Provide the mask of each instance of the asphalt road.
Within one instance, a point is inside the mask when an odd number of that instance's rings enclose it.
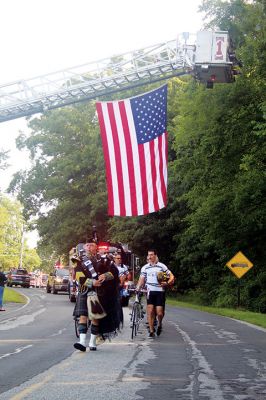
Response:
[[[44,289],[27,288],[16,288],[19,292],[27,296],[29,301],[27,305],[17,307],[6,305],[6,312],[0,313],[0,393],[20,384],[44,371],[73,353],[72,343],[74,335],[72,315],[73,304],[68,301],[67,295],[62,293],[57,295],[47,294]]]
[[[10,365],[8,374],[12,373],[11,366],[16,364],[23,353],[24,369],[27,364],[27,354],[36,352],[40,343],[43,348],[39,353],[39,367],[33,377],[28,377],[22,384],[2,393],[0,399],[16,400],[25,399],[29,400],[62,399],[66,400],[81,399],[112,399],[195,400],[266,400],[266,330],[247,325],[231,319],[188,309],[168,307],[161,336],[151,340],[147,338],[145,324],[135,340],[130,341],[129,318],[129,310],[125,309],[125,329],[110,343],[105,343],[98,347],[97,352],[80,353],[71,347],[74,340],[72,322],[68,324],[67,319],[72,306],[64,296],[47,295],[43,293],[43,298],[38,302],[47,310],[35,316],[35,321],[40,323],[41,316],[48,315],[44,319],[49,326],[49,333],[44,334],[41,328],[36,332],[35,341],[29,338],[27,343],[17,345],[20,346],[32,345],[19,353],[0,359],[0,374],[5,367],[5,363],[10,357]],[[57,317],[51,316],[51,296],[56,298]],[[30,322],[21,328],[23,333],[34,331],[34,323]],[[3,347],[7,346],[8,335],[2,340],[2,330],[0,330],[1,358]],[[18,375],[23,365],[20,361],[20,367],[15,367]],[[42,337],[38,344],[36,339],[38,335]],[[62,333],[58,328],[57,322],[61,324]],[[48,359],[53,366],[47,367]],[[52,359],[55,353],[58,360]],[[51,336],[53,331],[57,335]]]

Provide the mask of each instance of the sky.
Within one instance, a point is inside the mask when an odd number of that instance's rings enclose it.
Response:
[[[1,85],[21,79],[27,79],[119,54],[129,51],[140,49],[147,46],[175,39],[179,33],[186,32],[195,33],[202,28],[203,23],[198,8],[201,0],[97,0],[0,0],[0,7],[1,22],[0,27],[1,47],[0,80]],[[10,150],[9,168],[5,172],[0,171],[0,189],[3,193],[7,188],[13,174],[18,170],[28,168],[30,163],[27,153],[16,150],[15,139],[21,132],[28,135],[29,131],[24,117],[15,120],[0,123],[0,148],[4,150]]]

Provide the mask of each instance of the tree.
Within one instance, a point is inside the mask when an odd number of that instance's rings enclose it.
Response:
[[[23,222],[22,213],[22,206],[16,201],[12,201],[6,197],[0,194],[0,262],[4,269],[8,269],[11,267],[16,267],[19,263],[20,255],[21,239]]]
[[[20,263],[20,258],[22,247],[22,230],[26,225],[22,215],[22,205],[16,200],[12,200],[5,196],[0,194],[0,265],[6,270],[13,268],[18,267]],[[38,267],[41,261],[35,249],[29,249],[25,241],[23,248],[23,255],[22,264],[30,270],[35,266]]]
[[[27,269],[29,271],[33,271],[40,268],[41,264],[41,259],[36,251],[36,249],[30,249],[26,246],[24,247],[23,258],[23,267]]]

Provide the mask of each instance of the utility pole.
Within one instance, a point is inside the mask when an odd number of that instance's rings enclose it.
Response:
[[[23,263],[23,259],[24,243],[24,225],[22,225],[21,240],[20,253],[20,257],[19,268],[22,269]]]

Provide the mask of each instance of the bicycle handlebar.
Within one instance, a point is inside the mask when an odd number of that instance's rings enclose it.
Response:
[[[131,289],[126,289],[129,291],[137,293],[137,292],[146,293],[147,293],[147,290],[146,289],[142,289],[138,290],[136,288],[132,289],[134,288],[129,288]]]

